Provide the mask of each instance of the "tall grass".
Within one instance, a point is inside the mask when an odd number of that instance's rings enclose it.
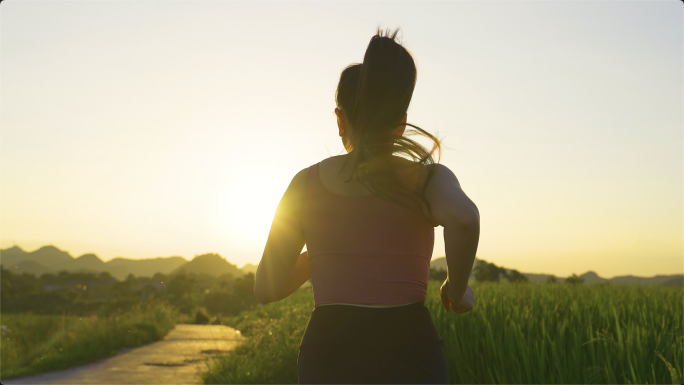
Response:
[[[229,355],[215,359],[210,363],[209,368],[202,376],[205,383],[223,384],[248,383],[256,384],[277,383],[298,383],[297,368],[298,347],[314,306],[312,289],[308,288],[299,290],[284,300],[242,312],[237,316],[224,321],[225,324],[235,328],[248,337],[247,341],[233,350]]]
[[[505,383],[528,384],[534,383],[661,384],[680,384],[682,379],[684,294],[681,289],[652,286],[585,285],[515,283],[476,283],[472,286],[476,296],[476,306],[471,312],[461,315],[444,312],[439,301],[439,282],[430,282],[426,304],[445,343],[445,349],[449,362],[450,383]],[[251,338],[227,356],[217,358],[203,375],[204,383],[297,383],[297,360],[298,346],[314,305],[311,290],[301,290],[284,300],[244,312],[227,322]]]
[[[172,329],[180,316],[175,309],[165,304],[140,305],[124,313],[103,317],[92,316],[87,317],[52,315],[16,314],[1,314],[1,322],[10,329],[11,333],[3,333],[0,345],[0,379],[58,370],[77,365],[89,363],[101,358],[115,354],[122,348],[139,346],[160,339]]]
[[[426,304],[440,333],[445,340],[445,350],[448,358],[450,381],[454,383],[514,383],[681,384],[683,349],[683,293],[681,289],[652,286],[624,285],[593,285],[481,283],[473,286],[477,301],[474,310],[461,316],[444,312],[439,301],[437,285],[431,285]]]

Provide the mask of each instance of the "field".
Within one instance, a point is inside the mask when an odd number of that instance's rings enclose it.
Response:
[[[134,347],[161,339],[180,320],[176,310],[167,305],[157,304],[148,306],[142,305],[122,313],[105,317],[92,316],[88,317],[54,315],[14,314],[1,314],[1,322],[11,331],[2,333],[0,375],[2,379],[63,369],[69,367],[88,363],[117,353],[121,348]]]
[[[472,287],[476,297],[476,306],[471,312],[461,315],[444,312],[438,298],[439,282],[430,281],[426,304],[445,343],[445,349],[449,362],[450,383],[568,384],[583,383],[608,384],[682,384],[684,294],[681,289],[656,286],[540,284],[526,283],[475,283]],[[204,383],[297,383],[297,358],[298,346],[313,308],[313,294],[310,288],[301,290],[284,300],[241,313],[226,322],[251,339],[228,355],[217,358],[203,375]]]

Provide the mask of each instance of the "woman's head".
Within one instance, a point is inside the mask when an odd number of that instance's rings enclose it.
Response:
[[[415,125],[406,123],[407,111],[411,100],[417,77],[415,63],[409,51],[396,41],[398,29],[393,32],[378,29],[376,35],[372,37],[365,53],[363,63],[350,65],[341,74],[336,95],[337,105],[342,114],[337,110],[338,119],[343,118],[349,131],[345,135],[345,147],[352,153],[354,161],[353,176],[378,196],[394,200],[399,195],[416,196],[415,191],[407,191],[397,177],[396,171],[406,167],[406,162],[399,162],[395,154],[413,160],[411,166],[434,164],[433,152],[440,149],[440,144],[438,139]],[[419,144],[406,136],[421,135],[433,141],[433,150],[429,151]],[[406,125],[414,128],[410,132],[403,136]],[[418,194],[418,200],[424,201],[421,190]]]
[[[389,143],[389,139],[395,132],[406,115],[412,96],[416,81],[416,69],[414,61],[410,53],[396,41],[398,29],[392,33],[388,30],[384,32],[378,28],[376,35],[372,37],[367,48],[360,71],[357,95],[350,122],[355,129],[350,138],[354,146],[364,145],[367,155],[372,156],[392,149],[381,145]]]
[[[344,145],[347,152],[351,152],[352,148],[348,138],[352,130],[349,123],[349,119],[354,108],[360,75],[361,69],[361,64],[351,64],[342,71],[335,96],[336,106],[335,112],[337,116],[339,132],[339,135],[342,139]]]

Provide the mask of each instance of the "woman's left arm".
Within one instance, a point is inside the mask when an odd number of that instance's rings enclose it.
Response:
[[[307,177],[308,169],[304,169],[295,176],[286,191],[277,207],[263,255],[257,270],[254,291],[255,296],[262,305],[285,298],[310,277],[307,253],[302,254],[305,260],[299,256],[305,244],[304,233],[299,214],[301,208]],[[301,281],[295,289],[291,288]],[[306,280],[300,281],[307,275]]]

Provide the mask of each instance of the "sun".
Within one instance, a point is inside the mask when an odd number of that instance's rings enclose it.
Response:
[[[287,181],[282,181],[282,177],[275,175],[272,169],[252,169],[249,173],[240,172],[230,178],[231,182],[226,185],[225,193],[220,197],[223,202],[222,222],[232,234],[240,237],[240,239],[247,242],[266,239],[278,204],[287,186]]]

